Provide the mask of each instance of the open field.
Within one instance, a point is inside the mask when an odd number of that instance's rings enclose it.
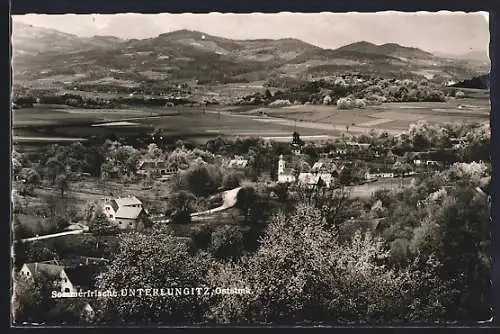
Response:
[[[412,182],[413,178],[395,178],[389,179],[380,179],[374,182],[349,187],[351,197],[360,198],[370,198],[376,191],[383,190],[395,190],[400,189],[404,187],[408,187]]]
[[[124,111],[94,110],[69,109],[48,108],[42,109],[34,108],[17,110],[14,115],[14,137],[21,137],[25,143],[31,137],[42,138],[49,137],[87,138],[91,136],[115,133],[124,135],[129,134],[138,134],[142,132],[150,132],[155,128],[161,128],[169,135],[177,137],[205,141],[218,135],[231,137],[244,136],[278,137],[291,135],[295,127],[293,123],[275,124],[255,118],[247,117],[242,118],[227,112],[205,111],[201,109],[192,108],[172,109],[143,108],[139,111],[132,109],[130,114]],[[312,128],[302,130],[300,134],[309,135],[333,135],[332,130]]]
[[[125,119],[139,117],[148,117],[162,115],[174,115],[179,114],[179,111],[165,108],[141,108],[119,109],[92,109],[74,108],[62,106],[44,105],[40,105],[33,108],[18,109],[13,111],[13,124],[15,128],[43,126],[50,125],[59,125],[98,122],[122,121]]]
[[[482,96],[477,98],[450,99],[446,102],[387,103],[382,105],[369,106],[365,109],[340,110],[335,106],[313,105],[299,105],[281,108],[217,108],[207,109],[182,107],[178,108],[154,108],[148,107],[125,109],[100,109],[96,110],[50,106],[38,106],[34,108],[15,110],[13,117],[14,134],[16,142],[31,143],[53,142],[76,141],[94,136],[115,134],[122,135],[149,133],[155,128],[162,128],[168,136],[181,139],[189,139],[199,142],[203,142],[218,135],[230,137],[243,136],[258,136],[279,141],[290,136],[293,131],[297,131],[303,136],[309,136],[310,140],[338,137],[347,130],[352,133],[365,133],[375,129],[395,134],[407,130],[410,124],[422,120],[431,123],[471,122],[480,123],[489,123],[490,102],[488,98]]]
[[[347,126],[350,127],[350,132],[359,132],[368,131],[373,128],[391,132],[396,132],[408,129],[409,125],[420,120],[432,123],[473,122],[481,123],[489,121],[489,115],[490,107],[488,99],[458,99],[440,103],[388,103],[376,106],[369,106],[365,109],[340,110],[335,106],[302,105],[279,108],[263,108],[250,112],[244,112],[247,116],[262,114],[273,120],[277,118],[291,121],[299,127],[312,123],[318,123],[318,128],[327,129],[326,125],[345,131]]]

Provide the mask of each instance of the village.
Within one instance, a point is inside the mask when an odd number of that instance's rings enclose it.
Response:
[[[12,15],[11,22],[11,214],[11,326],[20,326],[258,326],[435,325],[486,324],[493,322],[491,235],[492,184],[490,70],[491,19],[487,12],[387,13],[207,13]]]
[[[92,205],[89,213],[79,214],[45,234],[30,233],[22,219],[28,213],[21,214],[14,221],[18,228],[14,248],[20,252],[45,242],[87,235],[100,240],[106,249],[120,234],[134,232],[147,233],[160,225],[197,225],[218,224],[222,220],[230,224],[249,219],[246,210],[250,210],[251,205],[239,203],[246,200],[241,190],[248,187],[261,188],[267,201],[276,201],[280,196],[280,188],[285,187],[289,193],[300,191],[334,190],[350,188],[352,197],[372,198],[378,191],[400,189],[412,184],[411,179],[442,172],[458,162],[462,151],[470,144],[471,137],[450,138],[446,147],[430,147],[424,151],[406,150],[396,143],[412,138],[384,138],[384,134],[373,136],[355,137],[351,136],[332,142],[321,144],[304,142],[295,131],[289,143],[273,144],[279,146],[278,151],[269,148],[274,145],[253,139],[240,139],[239,143],[252,140],[262,147],[268,147],[270,152],[282,152],[271,155],[271,160],[265,168],[258,168],[255,150],[224,156],[218,152],[204,151],[198,148],[186,149],[184,145],[178,145],[172,152],[163,152],[153,141],[141,156],[130,154],[126,163],[133,155],[137,160],[133,178],[129,177],[125,165],[114,162],[114,166],[101,167],[102,178],[118,178],[127,176],[131,183],[142,185],[136,193],[125,191],[111,194],[101,193],[97,200],[86,202],[84,206]],[[52,252],[54,258],[40,258],[35,262],[29,261],[30,256],[25,256],[28,262],[18,264],[20,275],[31,280],[52,281],[59,287],[55,290],[68,295],[95,289],[96,278],[112,259],[104,257],[101,251],[73,254],[68,258]],[[20,164],[14,187],[14,205],[21,203],[20,197],[28,198],[36,192],[32,190],[23,190],[28,184],[33,188],[42,186],[41,178],[43,161],[29,161],[18,152],[16,162]],[[155,187],[173,190],[172,183],[187,182],[187,187],[200,188],[212,181],[207,168],[209,166],[220,169],[219,181],[194,196],[177,196],[177,202],[169,210],[164,202],[176,196],[153,196],[160,204],[149,201],[146,205],[144,196]],[[54,182],[55,191],[61,191],[60,199],[67,204],[69,192],[79,190],[71,186],[71,177]],[[88,299],[81,306],[81,310],[89,317],[95,316],[92,300]],[[192,234],[178,233],[179,240],[192,242]],[[363,189],[368,184],[375,184],[372,189],[356,193],[355,188]],[[79,178],[94,178],[87,172],[77,172]],[[198,202],[203,197],[204,205],[193,205],[187,202]],[[191,180],[185,175],[197,173]],[[117,149],[136,150],[123,146]],[[64,173],[71,174],[71,166]],[[22,256],[17,256],[17,260],[23,261]],[[185,159],[191,152],[191,160]],[[200,189],[191,189],[195,193]],[[50,164],[50,158],[45,160]]]

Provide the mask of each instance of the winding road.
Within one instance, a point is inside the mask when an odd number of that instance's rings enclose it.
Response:
[[[192,212],[191,217],[195,217],[205,215],[207,215],[223,211],[231,208],[235,206],[237,202],[237,196],[242,187],[239,187],[223,192],[222,196],[223,200],[223,204],[220,206],[209,210],[193,213]]]
[[[238,187],[233,189],[222,192],[223,203],[221,206],[211,209],[199,212],[192,213],[189,215],[193,218],[197,217],[196,221],[201,221],[205,220],[204,216],[225,211],[235,206],[237,202],[237,196],[242,187]],[[171,219],[157,219],[154,223],[170,223]]]

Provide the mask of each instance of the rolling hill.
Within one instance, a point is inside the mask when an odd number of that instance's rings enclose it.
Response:
[[[93,83],[105,77],[108,84],[115,79],[117,85],[124,81],[134,83],[196,80],[200,83],[213,83],[248,82],[267,79],[270,74],[293,77],[334,75],[354,71],[359,71],[390,76],[396,74],[400,76],[440,77],[444,80],[463,80],[489,72],[488,64],[480,64],[461,59],[442,58],[420,49],[402,46],[394,43],[378,45],[364,41],[351,44],[334,50],[321,48],[293,38],[281,39],[234,40],[210,35],[198,31],[182,30],[161,34],[157,37],[140,40],[123,40],[110,36],[97,36],[84,38],[54,30],[31,26],[17,22],[13,24],[12,44],[13,48],[14,80],[16,84],[36,86],[61,86],[79,83]]]

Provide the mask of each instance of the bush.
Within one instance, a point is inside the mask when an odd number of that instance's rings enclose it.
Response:
[[[239,171],[230,171],[223,176],[222,181],[222,187],[225,189],[232,189],[236,188],[240,186],[241,182],[245,177],[244,173]]]
[[[231,225],[227,225],[217,229],[212,233],[211,238],[210,250],[213,256],[220,259],[233,258],[240,257],[244,249],[244,241],[243,234],[238,226]]]
[[[354,102],[352,99],[348,98],[341,98],[337,100],[337,108],[340,109],[352,109],[354,106]]]
[[[221,172],[218,167],[214,165],[203,164],[199,164],[191,167],[186,171],[181,174],[180,179],[180,183],[181,187],[197,196],[202,196],[204,197],[217,192],[217,191],[221,184],[222,176]]]
[[[383,103],[387,102],[387,97],[374,94],[373,95],[369,95],[365,100],[367,105],[379,105]]]
[[[194,211],[194,206],[196,201],[196,197],[192,194],[188,192],[184,191],[181,191],[171,194],[168,199],[167,206],[166,215],[170,215],[173,224],[182,224],[189,223],[191,220],[190,214]]]
[[[363,99],[355,99],[354,102],[354,107],[357,108],[366,108],[366,101]]]
[[[332,98],[328,95],[326,95],[323,100],[323,104],[328,105],[332,103]]]
[[[207,225],[200,225],[193,227],[193,228],[191,232],[191,239],[195,248],[199,250],[204,249],[206,249],[211,245],[213,229],[211,226]]]
[[[292,105],[292,103],[288,100],[277,100],[275,101],[270,103],[269,106],[272,107],[283,107]]]
[[[357,99],[345,98],[341,98],[337,101],[337,105],[338,109],[345,109],[362,108],[366,108],[366,103],[365,99]]]

